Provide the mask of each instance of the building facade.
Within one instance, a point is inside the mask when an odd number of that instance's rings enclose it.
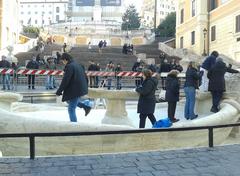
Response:
[[[31,26],[42,27],[48,25],[66,21],[67,19],[66,12],[68,9],[68,0],[20,0],[20,15],[19,13],[20,19],[20,23],[25,26]]]
[[[18,18],[19,2],[18,0],[0,0],[0,50],[5,49],[6,49],[6,47],[10,45],[12,46],[18,42],[19,32],[19,22]]]
[[[166,17],[169,13],[177,11],[176,10],[176,5],[175,0],[157,0],[156,18],[156,26],[158,26]],[[144,27],[153,28],[154,28],[154,18],[155,4],[155,0],[144,0],[143,3],[143,5],[141,11],[142,20],[142,24]]]
[[[111,21],[122,22],[122,16],[124,12],[124,5],[123,0],[69,0],[69,3],[68,16],[73,22],[96,21]]]
[[[217,50],[220,54],[223,54],[236,60],[240,62],[240,5],[239,0],[178,0],[177,10],[176,41],[176,48],[186,48],[195,52],[200,55],[207,55],[213,51],[213,50]]]

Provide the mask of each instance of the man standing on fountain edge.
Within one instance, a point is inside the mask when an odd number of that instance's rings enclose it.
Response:
[[[88,94],[88,87],[87,80],[84,69],[81,65],[77,64],[73,59],[72,56],[67,53],[63,53],[61,59],[62,60],[64,65],[65,65],[64,71],[64,75],[60,86],[56,93],[56,95],[61,96],[63,91],[63,93],[62,102],[67,101],[68,105],[68,111],[71,123],[72,122],[77,122],[76,112],[76,108],[77,106],[84,109],[85,111],[85,117],[90,112],[91,108],[91,107],[85,105],[82,101],[81,97],[87,94]]]

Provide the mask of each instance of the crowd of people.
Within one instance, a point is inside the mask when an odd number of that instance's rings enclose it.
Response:
[[[233,73],[239,73],[239,71],[231,68],[232,65],[226,66],[222,59],[219,55],[217,51],[213,51],[210,56],[206,58],[200,67],[193,61],[189,62],[186,72],[184,87],[185,99],[186,97],[184,112],[184,116],[186,120],[193,120],[199,116],[194,112],[196,97],[196,89],[199,89],[200,85],[200,91],[210,91],[212,96],[212,106],[210,110],[211,112],[215,113],[219,111],[219,105],[225,91],[225,80],[224,76],[226,72]],[[155,96],[155,91],[157,87],[154,83],[156,83],[155,78],[152,78],[153,70],[149,68],[142,71],[143,75],[143,82],[135,89],[140,95],[138,102],[138,110],[140,120],[139,124],[139,128],[144,128],[145,126],[146,117],[148,117],[153,125],[155,124],[156,120],[153,114],[154,113],[156,100]],[[166,80],[166,87],[165,100],[168,104],[168,117],[172,124],[179,121],[175,116],[176,107],[179,100],[179,94],[180,86],[178,78],[178,74],[183,70],[179,64],[175,64],[175,67],[171,66],[163,67],[168,69],[168,74]],[[204,85],[207,81],[208,85]],[[207,76],[204,79],[204,74]],[[166,64],[166,61],[163,62]],[[151,107],[148,106],[151,105]]]
[[[123,45],[122,52],[124,54],[132,54],[133,56],[134,47],[132,43],[131,45],[126,43]]]

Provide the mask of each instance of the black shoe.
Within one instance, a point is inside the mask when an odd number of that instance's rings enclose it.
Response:
[[[210,111],[214,113],[217,113],[219,110],[216,108],[212,107]]]
[[[196,115],[192,118],[190,119],[193,120],[197,118],[199,116],[197,115]]]
[[[179,119],[173,118],[175,119],[171,119],[171,122],[174,123],[179,121]]]
[[[85,111],[85,116],[86,116],[90,113],[91,109],[91,107],[85,107],[83,108]]]

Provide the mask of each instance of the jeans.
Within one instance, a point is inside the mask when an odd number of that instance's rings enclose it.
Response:
[[[68,112],[70,119],[71,122],[77,122],[76,111],[76,107],[83,108],[86,106],[82,103],[82,99],[79,97],[75,97],[77,98],[74,98],[70,100],[67,101],[68,105]]]
[[[54,76],[53,75],[49,75],[47,76],[46,85],[46,89],[53,89],[54,87]]]
[[[116,77],[117,81],[116,79],[117,83],[116,82],[117,86],[116,89],[119,90],[122,88],[121,85],[121,78],[120,77]]]
[[[111,88],[112,79],[110,78],[108,78],[107,81],[107,87],[109,91]]]
[[[140,128],[145,128],[146,117],[147,118],[148,117],[152,124],[153,126],[156,121],[154,114],[143,114],[141,113],[139,117],[140,117],[139,129]]]
[[[7,89],[10,90],[10,75],[8,74],[4,74],[6,75],[2,75],[2,80],[3,88],[5,91],[7,85]]]
[[[194,119],[196,115],[195,115],[194,111],[195,103],[196,91],[194,87],[185,87],[184,90],[186,98],[185,109],[184,114],[186,119]]]

